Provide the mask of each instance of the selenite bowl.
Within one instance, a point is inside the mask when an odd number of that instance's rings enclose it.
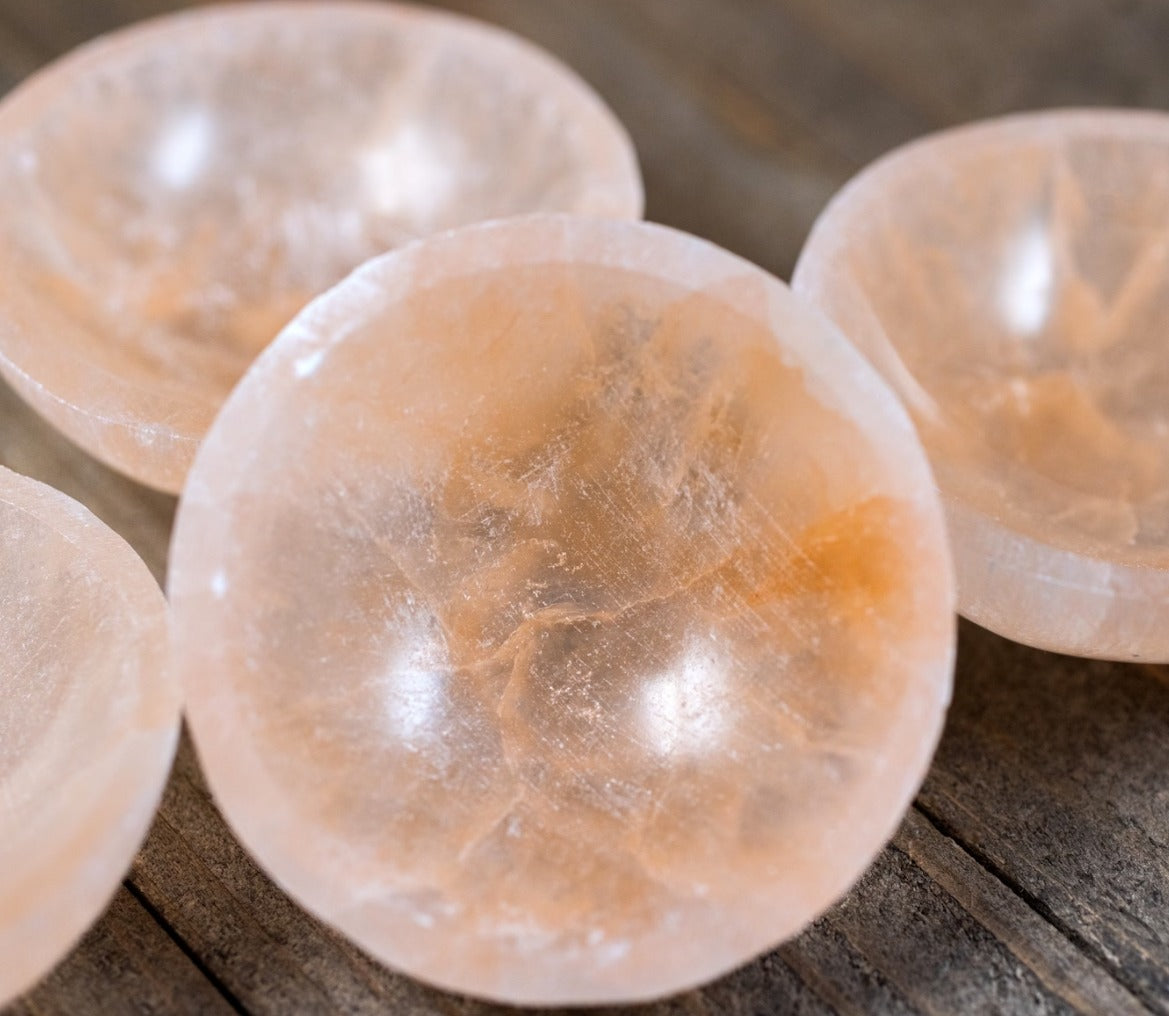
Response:
[[[1169,315],[1169,115],[1131,111],[1060,111],[1020,115],[952,130],[909,145],[864,171],[835,199],[817,222],[795,272],[794,290],[826,311],[897,389],[920,430],[945,500],[958,579],[960,610],[972,620],[1015,640],[1050,650],[1103,658],[1169,661],[1169,364],[1164,323]]]
[[[78,503],[50,487],[0,468],[0,755],[0,1005],[24,991],[68,952],[113,896],[149,826],[169,770],[179,727],[179,692],[167,664],[166,605],[158,585],[133,550]]]
[[[425,234],[484,219],[538,210],[637,218],[642,192],[635,157],[625,131],[587,86],[551,57],[506,32],[455,16],[388,3],[292,2],[202,8],[133,27],[81,48],[20,86],[0,106],[0,371],[36,409],[93,455],[149,485],[177,493],[199,441],[228,391],[257,354],[307,301],[368,258]]]
[[[376,259],[305,310],[260,358],[229,399],[198,455],[178,514],[170,564],[175,656],[198,752],[216,799],[243,842],[291,895],[386,963],[441,987],[514,1003],[594,1003],[652,998],[710,979],[795,933],[845,891],[890,836],[926,770],[948,701],[954,642],[953,591],[941,509],[920,443],[896,398],[830,324],[763,271],[703,241],[655,225],[538,216],[467,228]]]

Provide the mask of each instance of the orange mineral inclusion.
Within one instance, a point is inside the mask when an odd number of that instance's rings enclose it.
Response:
[[[386,963],[446,988],[515,1003],[585,1003],[649,999],[710,979],[797,932],[848,888],[892,832],[926,770],[948,701],[954,643],[953,590],[939,502],[919,443],[897,399],[832,327],[764,272],[698,239],[651,225],[538,216],[461,230],[374,260],[302,313],[243,379],[198,455],[179,513],[171,563],[176,663],[188,697],[190,724],[215,797],[244,842],[288,892]]]
[[[406,5],[334,1],[206,7],[143,24],[90,44],[30,79],[0,103],[0,371],[33,406],[90,453],[147,484],[178,493],[199,441],[226,395],[253,359],[307,301],[367,259],[420,236],[490,218],[542,210],[635,219],[641,211],[641,184],[627,133],[589,88],[550,56],[515,36],[473,21]]]
[[[946,500],[963,613],[1001,634],[1041,648],[1096,657],[1169,661],[1169,379],[1163,326],[1169,301],[1169,118],[1156,112],[1073,111],[1021,115],[958,129],[913,143],[865,171],[836,198],[817,224],[797,268],[793,288],[826,311],[893,384],[913,412]]]
[[[168,771],[178,732],[179,692],[167,666],[165,601],[157,584],[134,551],[80,505],[54,489],[0,468],[0,743],[0,1005],[22,992],[66,954],[114,894],[150,823]]]

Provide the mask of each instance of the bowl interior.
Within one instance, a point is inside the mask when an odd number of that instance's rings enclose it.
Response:
[[[1080,551],[1160,561],[1169,549],[1169,363],[1163,347],[1169,303],[1169,124],[1156,117],[1064,114],[975,128],[914,146],[861,179],[823,228],[833,255],[820,264],[800,266],[834,314],[900,389],[918,418],[944,489],[1023,530]]]
[[[242,836],[284,884],[383,958],[448,987],[515,1000],[578,1001],[644,997],[714,975],[796,930],[849,883],[891,830],[931,750],[945,694],[952,637],[951,591],[937,504],[917,442],[894,401],[838,337],[761,272],[692,239],[644,226],[532,220],[454,234],[366,268],[296,320],[235,392],[193,469],[173,547],[171,588],[192,726],[215,792]],[[253,436],[247,452],[232,439],[242,428]]]
[[[278,4],[183,16],[113,37],[42,78],[0,118],[4,146],[0,175],[5,234],[0,263],[10,315],[25,325],[3,351],[19,370],[93,413],[143,415],[186,436],[199,437],[229,389],[255,356],[302,305],[364,260],[416,237],[472,221],[541,209],[635,217],[640,207],[635,166],[620,128],[581,83],[529,46],[495,31],[446,17],[370,4]]]

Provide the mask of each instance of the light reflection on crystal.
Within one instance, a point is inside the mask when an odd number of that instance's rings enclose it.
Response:
[[[441,736],[447,689],[446,672],[433,664],[415,649],[406,648],[388,662],[382,684],[382,700],[387,727],[391,733],[409,745],[421,738]]]
[[[165,187],[178,191],[190,188],[207,169],[213,154],[215,123],[209,110],[196,108],[176,115],[165,123],[153,155],[153,165],[155,176]]]
[[[437,218],[452,201],[460,182],[456,168],[469,154],[451,152],[453,140],[448,140],[446,145],[437,145],[431,128],[415,123],[406,123],[397,128],[393,134],[369,147],[360,156],[361,173],[369,204],[381,214],[403,218],[406,222],[427,221]]]
[[[683,651],[675,666],[647,682],[642,699],[642,712],[645,735],[651,748],[658,754],[703,754],[718,750],[727,728],[730,708],[725,670],[734,663],[723,658],[713,644],[695,639]]]
[[[1034,335],[1042,331],[1051,314],[1054,291],[1055,263],[1050,233],[1044,222],[1036,220],[1023,230],[1012,240],[1011,247],[1003,266],[999,287],[999,304],[1006,323],[1013,332],[1022,336]]]

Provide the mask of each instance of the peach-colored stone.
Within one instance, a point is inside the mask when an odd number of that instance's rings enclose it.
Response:
[[[168,771],[178,731],[179,704],[176,684],[167,666],[165,603],[157,583],[131,548],[80,505],[54,489],[0,468],[0,753],[0,1005],[28,987],[64,955],[113,895],[149,825]]]
[[[1169,302],[1169,116],[1156,112],[1070,111],[1017,116],[955,130],[911,144],[862,173],[827,209],[813,231],[795,274],[794,289],[826,310],[899,391],[921,431],[947,504],[963,614],[999,633],[1031,645],[1085,656],[1169,661],[1169,393],[1163,325]]]
[[[953,645],[953,591],[939,503],[916,434],[893,396],[839,334],[766,273],[703,241],[653,225],[540,216],[457,231],[376,260],[305,310],[236,388],[196,459],[178,516],[170,573],[176,656],[197,748],[218,802],[246,845],[290,894],[387,963],[446,988],[524,1004],[648,999],[712,978],[796,932],[849,886],[892,832],[923,775],[948,701]]]
[[[200,437],[231,387],[257,353],[306,302],[366,259],[419,236],[483,219],[539,210],[635,218],[641,213],[641,188],[634,154],[624,130],[587,86],[544,52],[503,31],[439,12],[387,3],[291,2],[204,8],[134,27],[82,48],[15,90],[0,106],[0,370],[33,406],[92,454],[150,485],[178,492]]]

